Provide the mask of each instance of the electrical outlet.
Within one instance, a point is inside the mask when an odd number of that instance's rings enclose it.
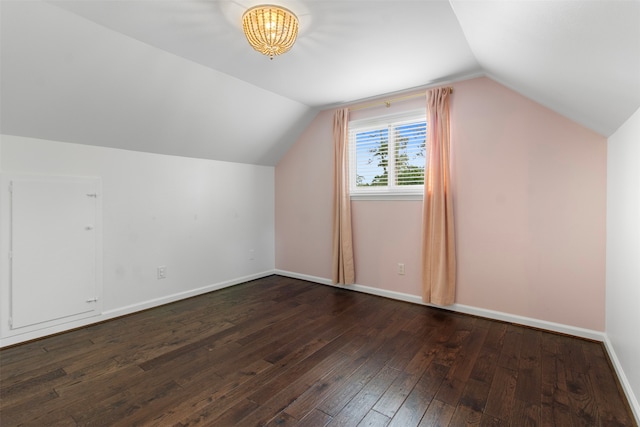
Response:
[[[399,275],[404,275],[405,273],[405,264],[403,263],[398,263],[397,270]]]
[[[166,266],[159,266],[157,269],[157,278],[158,280],[165,279],[166,277]]]

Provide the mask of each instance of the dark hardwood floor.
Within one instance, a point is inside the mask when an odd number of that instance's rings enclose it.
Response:
[[[166,426],[208,425],[223,426],[458,426],[471,425],[494,426],[636,426],[609,362],[603,344],[479,318],[277,276],[273,276],[0,351],[0,424],[4,427],[17,425]]]

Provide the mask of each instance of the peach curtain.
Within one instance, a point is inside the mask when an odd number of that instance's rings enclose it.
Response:
[[[427,90],[427,127],[429,154],[426,169],[425,193],[423,203],[422,267],[423,277],[423,301],[439,305],[450,305],[454,303],[455,295],[456,269],[454,223],[449,164],[450,160],[450,130],[449,103],[450,87]]]
[[[349,113],[348,109],[340,109],[335,112],[333,132],[334,144],[334,197],[333,238],[333,248],[332,279],[334,283],[351,284],[355,283],[355,272],[353,254],[349,184],[348,159],[348,123]]]

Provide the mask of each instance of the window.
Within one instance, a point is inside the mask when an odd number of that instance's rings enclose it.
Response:
[[[424,109],[396,115],[353,121],[349,124],[350,193],[356,198],[399,196],[421,196],[424,190],[425,159],[428,153],[426,149],[426,118]]]

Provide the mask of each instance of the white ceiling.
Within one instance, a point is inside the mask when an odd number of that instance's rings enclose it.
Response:
[[[495,1],[475,0],[334,0],[269,0],[293,10],[300,18],[301,33],[292,51],[271,61],[248,47],[239,24],[243,11],[261,1],[169,0],[78,0],[25,1],[1,0],[1,97],[0,124],[2,133],[152,152],[258,164],[275,165],[319,110],[365,98],[481,75],[488,76],[607,137],[640,107],[640,0]]]

